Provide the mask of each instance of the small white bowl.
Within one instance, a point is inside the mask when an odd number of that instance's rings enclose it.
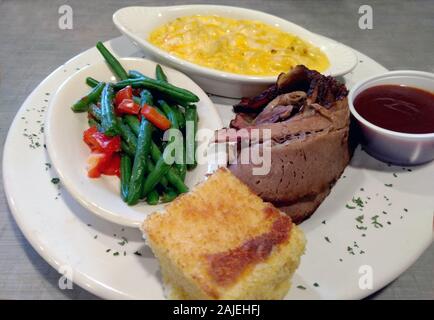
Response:
[[[61,85],[51,100],[45,122],[45,136],[47,149],[52,163],[61,180],[62,184],[79,203],[97,215],[109,221],[125,226],[136,227],[140,226],[146,216],[152,212],[162,210],[164,205],[150,206],[143,202],[131,207],[123,202],[120,196],[119,186],[120,182],[118,178],[113,176],[103,176],[97,179],[91,179],[87,177],[86,166],[90,151],[83,141],[83,131],[88,128],[87,119],[87,113],[73,113],[70,106],[78,99],[88,93],[90,89],[85,82],[86,77],[90,76],[101,81],[116,81],[112,72],[104,61],[98,61],[75,73]],[[207,95],[193,81],[183,74],[170,68],[163,67],[170,83],[191,91],[200,97],[200,101],[196,104],[199,117],[198,129],[208,129],[212,131],[222,127],[222,122],[213,104]],[[155,71],[156,63],[149,60],[138,58],[121,58],[120,62],[126,70],[134,69],[152,77]],[[186,178],[187,187],[191,188],[204,179],[208,171],[208,164],[200,164],[193,170],[188,172]]]
[[[199,14],[206,15],[218,15],[238,19],[245,19],[261,21],[268,24],[273,25],[285,31],[295,35],[321,49],[327,56],[330,62],[330,68],[325,70],[324,74],[338,76],[348,73],[357,65],[357,57],[352,49],[342,44],[309,31],[295,24],[275,16],[258,11],[236,7],[211,5],[185,5],[183,6],[155,7],[127,7],[117,10],[113,16],[113,21],[117,28],[137,46],[142,48],[144,52],[152,58],[158,61],[182,71],[187,74],[194,80],[207,92],[227,97],[237,98],[255,95],[276,81],[277,75],[264,77],[243,75],[225,72],[201,66],[179,58],[153,45],[147,41],[149,35],[155,28],[179,17]]]
[[[362,134],[362,143],[369,154],[383,161],[401,165],[415,165],[424,163],[434,159],[434,133],[420,134],[414,134],[397,132],[385,129],[371,123],[361,116],[356,110],[353,103],[358,94],[371,87],[382,85],[403,85],[417,88],[432,92],[434,88],[434,74],[432,73],[417,71],[406,70],[402,71],[393,71],[372,77],[358,83],[350,90],[348,98],[349,107],[352,114],[358,121]]]

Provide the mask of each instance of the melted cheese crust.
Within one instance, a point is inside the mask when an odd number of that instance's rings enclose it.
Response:
[[[298,64],[303,64],[309,68],[322,72],[330,66],[327,56],[318,48],[292,34],[285,32],[274,26],[257,21],[249,20],[240,20],[212,15],[212,16],[195,15],[178,18],[153,30],[149,37],[148,41],[158,47],[185,60],[207,67],[232,73],[259,76],[274,76],[288,71]]]

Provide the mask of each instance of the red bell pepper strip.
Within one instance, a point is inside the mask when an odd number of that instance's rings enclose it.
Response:
[[[117,113],[122,114],[139,114],[140,110],[140,106],[131,99],[124,99],[117,107],[116,109]]]
[[[111,154],[120,150],[121,146],[121,140],[119,136],[112,137],[108,137],[103,133],[99,132],[95,126],[93,126],[83,132],[83,139],[85,143],[89,146],[92,152],[95,152]]]
[[[149,105],[145,104],[144,104],[142,108],[141,113],[144,117],[157,127],[162,130],[166,130],[170,128],[171,124],[171,123],[165,116],[161,114],[153,107]]]
[[[102,174],[111,176],[115,175],[119,177],[120,175],[120,157],[119,153],[114,153],[108,161],[107,165],[102,169]]]
[[[88,166],[87,168],[88,172],[88,177],[92,178],[96,178],[100,177],[105,168],[108,164],[111,157],[111,155],[110,154],[102,153],[92,152],[89,156],[87,160]]]
[[[116,94],[114,104],[115,102],[115,106],[117,106],[122,103],[123,100],[126,99],[133,99],[133,95],[132,88],[131,86],[126,86],[126,87],[117,92]]]

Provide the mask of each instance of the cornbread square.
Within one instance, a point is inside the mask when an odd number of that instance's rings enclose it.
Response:
[[[239,180],[226,169],[219,169],[204,182],[187,194],[181,196],[167,206],[165,213],[153,213],[145,221],[142,227],[149,245],[160,263],[166,291],[170,299],[282,299],[290,288],[290,280],[299,263],[305,247],[305,239],[301,230],[292,222],[290,218],[270,204],[264,202]]]

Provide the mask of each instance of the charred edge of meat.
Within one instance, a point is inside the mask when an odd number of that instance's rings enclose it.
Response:
[[[346,97],[348,93],[346,87],[335,79],[329,76],[325,76],[316,71],[309,69],[302,65],[297,65],[291,72],[280,74],[276,84],[270,87],[256,97],[250,98],[242,98],[240,102],[234,106],[234,111],[237,113],[241,112],[246,113],[252,113],[257,114],[271,101],[279,95],[285,93],[296,91],[303,91],[307,93],[307,98],[310,103],[317,103],[329,109],[335,101]]]

